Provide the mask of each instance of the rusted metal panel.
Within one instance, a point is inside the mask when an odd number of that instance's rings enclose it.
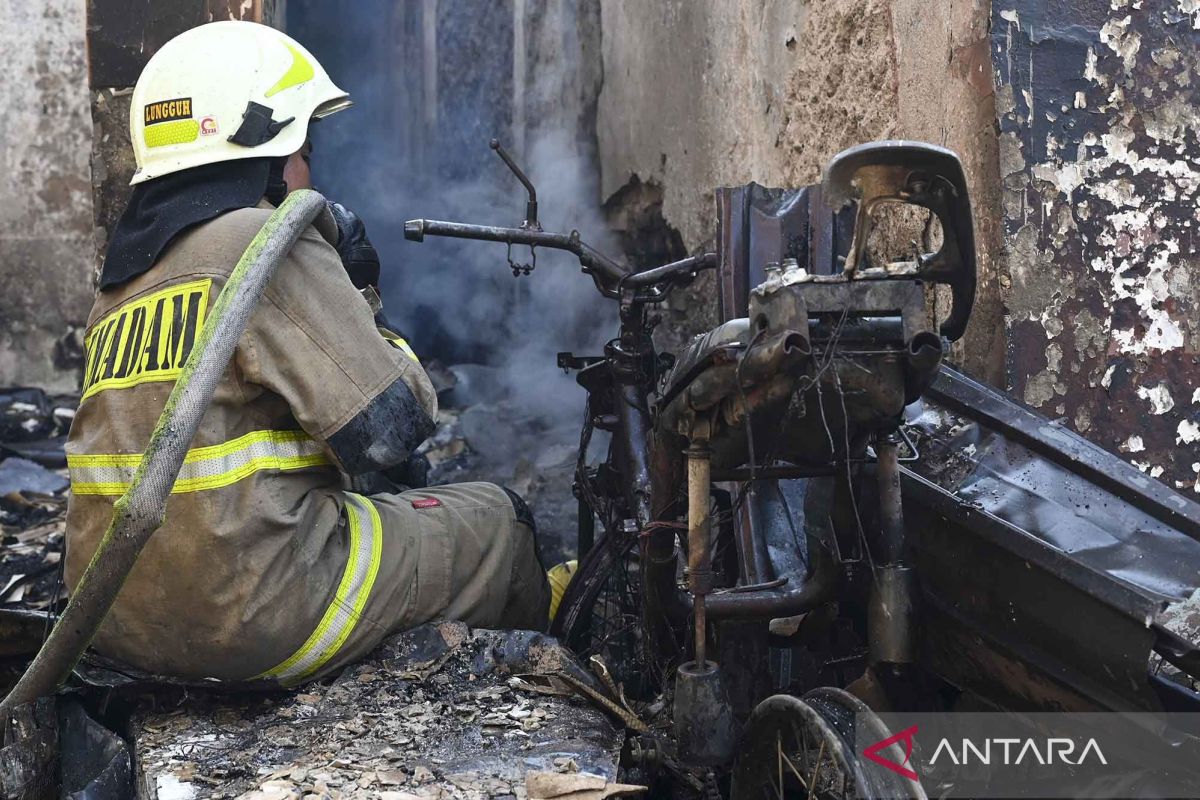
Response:
[[[793,189],[770,188],[751,183],[743,186],[718,188],[715,193],[715,203],[718,210],[718,232],[719,260],[717,286],[721,322],[745,316],[751,288],[765,280],[765,264],[795,257],[801,267],[815,274],[834,274],[841,269],[836,259],[847,254],[853,229],[854,207],[844,208],[836,213],[823,202],[819,185]]]
[[[1200,317],[1200,258],[1195,254],[1200,148],[1195,132],[1200,115],[1200,8],[1179,0],[1067,0],[1049,4],[1036,0],[995,0],[992,13],[992,38],[1004,197],[1004,231],[1013,282],[1005,298],[1009,335],[1007,366],[1009,388],[1030,405],[1093,439],[1178,490],[1200,492]]]
[[[1164,651],[1160,626],[1183,615],[1200,582],[1194,566],[1200,555],[1200,506],[1165,488],[1086,440],[1025,409],[1001,393],[944,367],[910,432],[923,456],[903,473],[904,511],[909,530],[917,533],[918,561],[922,577],[926,656],[940,674],[1007,707],[1075,709],[1159,708],[1165,673],[1148,665],[1163,651],[1185,663],[1196,647],[1187,627],[1175,625],[1180,638]]]

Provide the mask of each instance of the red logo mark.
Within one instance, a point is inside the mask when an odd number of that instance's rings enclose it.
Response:
[[[437,498],[430,497],[426,498],[422,498],[411,501],[411,504],[414,509],[423,509],[436,507],[440,507],[442,504]]]
[[[205,116],[199,122],[201,135],[215,135],[219,130],[216,118],[213,116]]]
[[[864,748],[863,755],[872,761],[915,782],[920,781],[917,773],[906,765],[913,752],[914,738],[919,727],[914,725],[890,737]],[[879,754],[883,750],[902,740],[905,746],[905,755],[902,763],[896,763]]]

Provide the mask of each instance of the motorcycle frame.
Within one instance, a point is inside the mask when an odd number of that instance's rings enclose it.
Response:
[[[729,319],[745,308],[748,290],[755,282],[754,267],[785,257],[789,241],[804,240],[809,249],[803,260],[832,278],[838,254],[843,253],[844,278],[887,279],[888,275],[858,272],[871,222],[865,211],[875,202],[896,201],[922,205],[937,215],[947,234],[942,250],[914,262],[910,276],[951,285],[955,306],[941,333],[952,340],[961,336],[975,293],[975,258],[970,206],[960,163],[951,151],[912,142],[876,143],[846,150],[831,162],[823,185],[806,190],[810,218],[803,231],[772,231],[759,242],[752,241],[749,196],[738,199],[736,190],[718,190],[721,254],[710,253],[643,270],[631,271],[583,242],[577,230],[568,234],[545,232],[538,220],[535,188],[495,140],[491,144],[529,193],[525,223],[515,228],[420,219],[405,222],[405,238],[418,242],[430,235],[563,250],[574,254],[601,294],[620,303],[619,334],[606,345],[603,357],[582,359],[560,353],[559,366],[580,368],[578,381],[588,393],[589,414],[580,443],[586,443],[592,426],[613,434],[605,469],[617,479],[590,485],[582,446],[576,478],[580,498],[577,543],[581,562],[602,547],[626,548],[637,535],[641,552],[644,625],[652,655],[667,661],[682,656],[672,627],[696,608],[696,650],[703,652],[704,619],[769,619],[800,614],[834,598],[842,580],[837,558],[818,547],[808,564],[808,574],[790,585],[780,580],[753,582],[760,575],[766,543],[763,534],[744,523],[734,537],[742,581],[735,592],[720,592],[699,598],[676,586],[678,524],[670,518],[685,480],[680,470],[681,454],[656,444],[652,403],[664,361],[653,345],[646,306],[664,301],[675,286],[688,282],[701,270],[717,268],[722,317]],[[593,515],[601,511],[585,499],[597,491],[620,501],[622,513],[605,519],[605,536],[595,540]],[[871,178],[875,184],[858,205],[853,222],[820,199],[841,207],[849,205],[859,176]],[[772,468],[771,480],[795,477],[788,468]],[[761,478],[758,465],[750,465],[749,478]],[[715,475],[713,479],[745,477],[737,475]]]

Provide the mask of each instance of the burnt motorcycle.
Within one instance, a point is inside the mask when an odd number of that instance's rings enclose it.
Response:
[[[542,230],[534,186],[495,140],[491,145],[528,190],[526,220],[516,228],[419,219],[405,223],[407,239],[442,236],[572,252],[601,295],[618,304],[621,328],[599,356],[559,355],[559,367],[574,371],[587,396],[574,488],[579,501],[578,567],[551,630],[595,666],[631,733],[623,761],[632,778],[710,797],[925,796],[921,785],[859,758],[855,738],[886,739],[889,734],[870,709],[947,708],[966,690],[1001,707],[1050,703],[1045,688],[996,684],[1026,696],[1015,701],[971,682],[935,643],[972,621],[966,596],[977,587],[946,577],[938,554],[955,550],[940,534],[963,527],[962,541],[987,532],[961,495],[965,473],[942,469],[960,483],[943,486],[919,476],[920,449],[945,450],[945,435],[923,423],[921,405],[931,397],[980,430],[1009,434],[1022,413],[942,363],[952,343],[963,336],[975,298],[976,258],[971,208],[963,168],[953,151],[905,140],[873,143],[845,150],[830,162],[819,185],[788,191],[748,187],[718,190],[720,251],[634,271],[570,235]],[[697,338],[677,356],[655,351],[651,308],[703,271],[716,269],[723,324]],[[1126,473],[1108,455],[1031,435],[1020,443],[1057,464],[1071,447],[1074,475]],[[1200,515],[1144,488],[1140,493],[1096,484],[1177,531],[1197,525]],[[1195,670],[1196,649],[1161,626],[1143,652]],[[597,465],[588,459],[595,431],[609,433],[607,452]],[[1023,582],[1038,560],[1022,539]],[[1068,580],[1046,549],[1048,580]],[[981,634],[978,650],[994,656],[990,638]],[[1092,580],[1089,599],[1109,592]]]

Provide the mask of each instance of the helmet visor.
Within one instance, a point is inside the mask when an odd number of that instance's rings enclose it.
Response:
[[[352,106],[353,102],[348,95],[347,95],[327,101],[318,105],[312,114],[312,119],[322,119]]]

